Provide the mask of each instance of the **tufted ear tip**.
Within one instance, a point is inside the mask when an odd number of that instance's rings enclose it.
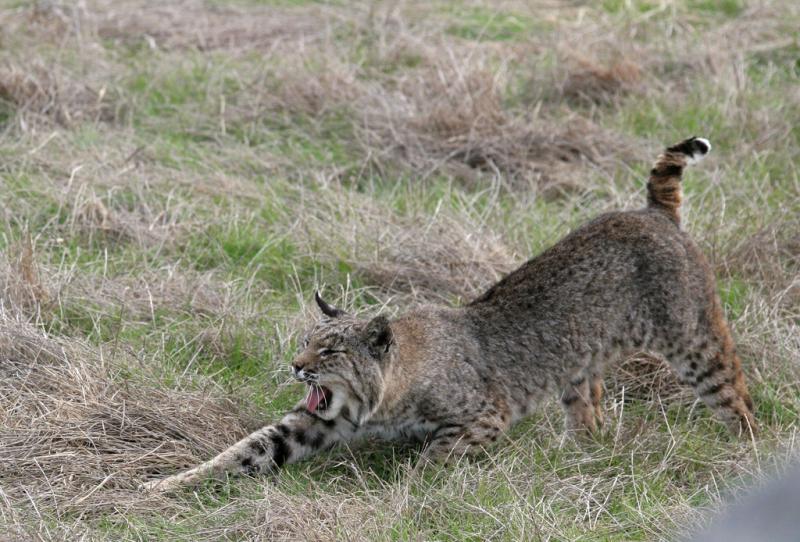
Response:
[[[329,304],[323,300],[319,292],[320,291],[315,291],[315,300],[321,311],[324,315],[333,318],[338,318],[346,313],[342,310],[337,308]]]

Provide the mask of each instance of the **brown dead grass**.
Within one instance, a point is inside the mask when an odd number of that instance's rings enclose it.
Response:
[[[274,68],[258,74],[243,74],[241,92],[220,102],[221,122],[236,125],[272,115],[302,115],[321,120],[330,112],[354,117],[355,139],[349,145],[366,164],[410,170],[423,178],[439,173],[456,177],[470,186],[480,186],[488,178],[503,178],[513,189],[543,189],[553,194],[581,187],[579,177],[586,168],[600,168],[608,174],[643,159],[637,142],[603,128],[579,113],[551,116],[507,105],[504,89],[509,85],[505,56],[521,54],[512,47],[483,48],[439,37],[432,42],[408,37],[406,23],[392,13],[353,10],[354,27],[342,31],[374,33],[366,65],[356,67],[330,39],[342,14],[335,10],[302,10],[212,8],[192,0],[150,10],[135,2],[115,3],[94,2],[83,8],[54,7],[21,9],[3,14],[12,28],[41,27],[41,38],[51,34],[54,25],[62,29],[61,40],[73,40],[83,48],[96,47],[96,40],[142,41],[154,50],[187,48],[203,51],[222,48],[229,54],[262,49],[273,56],[292,52]],[[21,70],[18,59],[0,78],[0,94],[22,114],[35,113],[65,125],[78,120],[120,121],[135,113],[135,101],[119,88],[118,77],[103,57],[93,60],[90,83],[48,60]],[[631,90],[639,79],[635,62],[623,59],[606,67],[592,67],[588,60],[562,84],[564,93],[593,100]],[[386,74],[378,72],[371,65],[400,64],[411,59],[417,67]],[[458,60],[468,53],[469,63]]]
[[[506,85],[502,73],[479,70],[469,71],[457,65],[440,65],[399,82],[395,95],[371,97],[372,106],[365,109],[361,140],[368,148],[383,149],[383,155],[426,176],[442,171],[457,175],[472,171],[506,179],[519,188],[551,187],[575,188],[578,171],[591,166],[611,171],[638,158],[637,146],[624,138],[601,128],[588,119],[575,115],[557,119],[550,119],[510,108],[504,104],[500,89]],[[618,142],[612,149],[607,146],[609,139]]]
[[[619,96],[623,96],[641,89],[642,75],[642,70],[634,61],[623,59],[617,60],[607,66],[601,65],[587,59],[578,59],[575,68],[570,71],[564,83],[560,94],[566,99],[579,104],[589,105],[596,104],[606,105]]]
[[[415,298],[439,299],[449,301],[456,299],[466,301],[475,297],[512,268],[516,260],[501,240],[484,229],[460,220],[443,218],[420,225],[421,218],[406,225],[401,222],[394,225],[393,231],[385,231],[380,237],[379,245],[374,261],[359,264],[360,275],[370,284],[378,287],[388,293],[401,293],[410,294]]]
[[[154,325],[158,319],[162,322],[192,319],[195,324],[187,347],[202,350],[220,359],[228,357],[232,330],[247,329],[247,323],[258,319],[260,312],[255,305],[262,292],[252,292],[252,284],[238,284],[224,281],[214,272],[201,273],[176,266],[169,266],[133,274],[120,273],[105,275],[100,269],[97,273],[79,272],[74,269],[40,264],[33,242],[27,237],[17,243],[20,256],[15,260],[0,263],[0,302],[8,318],[36,322],[41,329],[67,321],[69,330],[77,323],[97,330],[110,324],[131,328]],[[244,349],[254,355],[261,342],[256,332],[256,337]],[[73,324],[66,315],[76,311],[92,322],[82,320]]]
[[[34,180],[21,191],[15,186],[13,177],[0,177],[0,188],[4,194],[3,217],[9,227],[29,228],[25,221],[41,205],[46,204],[57,210],[44,232],[38,232],[34,241],[46,250],[58,246],[65,247],[75,242],[102,245],[112,248],[135,246],[159,251],[180,246],[198,228],[218,218],[206,212],[201,203],[217,198],[222,194],[236,193],[241,198],[261,197],[260,192],[239,175],[194,171],[190,173],[182,173],[159,162],[148,142],[141,143],[123,128],[115,129],[103,123],[97,127],[97,138],[113,143],[98,152],[95,148],[84,146],[77,148],[67,141],[64,133],[59,130],[41,132],[34,128],[21,137],[9,142],[9,148],[28,148],[25,152],[11,152],[4,164],[9,171],[22,167],[36,172]]]
[[[14,245],[10,253],[18,255],[9,262],[4,262],[0,269],[4,271],[0,280],[2,299],[6,300],[12,307],[20,307],[25,311],[35,312],[43,305],[47,305],[52,298],[52,294],[41,277],[40,267],[34,252],[34,246],[29,234],[27,234]]]
[[[132,243],[142,247],[148,246],[153,247],[179,242],[192,223],[179,206],[152,205],[144,196],[134,205],[108,202],[113,198],[113,189],[109,190],[106,197],[100,197],[95,189],[86,184],[81,184],[74,190],[67,191],[62,197],[70,220],[63,225],[63,235],[72,237],[81,236],[89,241],[99,237],[105,243],[115,244]]]
[[[90,82],[80,79],[57,63],[34,56],[26,59],[8,59],[4,62],[0,55],[0,103],[4,102],[11,105],[18,113],[51,120],[64,128],[78,123],[89,121],[113,121],[116,117],[116,113],[111,102],[107,87],[101,83],[97,88]]]
[[[5,496],[18,501],[46,502],[62,513],[92,509],[93,513],[132,506],[150,508],[159,505],[137,493],[136,488],[144,477],[184,467],[212,454],[243,434],[242,420],[235,405],[213,393],[184,392],[147,385],[144,380],[132,386],[128,376],[124,382],[118,378],[138,365],[120,351],[96,348],[77,340],[50,337],[34,326],[4,317],[0,329],[0,398],[2,418],[0,422],[0,476]]]
[[[58,296],[59,304],[91,307],[97,319],[123,319],[128,323],[152,322],[157,314],[181,315],[190,316],[201,321],[209,318],[236,321],[253,316],[246,308],[246,304],[238,298],[240,293],[211,273],[200,273],[182,269],[167,267],[140,274],[109,277],[91,274],[66,274],[60,281]]]
[[[270,53],[300,46],[307,46],[325,39],[336,29],[336,12],[317,5],[313,9],[289,10],[271,7],[238,9],[234,6],[218,5],[211,7],[202,2],[194,0],[184,0],[180,2],[154,7],[146,2],[127,2],[123,4],[105,1],[93,2],[87,11],[86,18],[99,38],[117,40],[131,44],[144,45],[159,49],[193,49],[204,51],[224,49],[227,53],[259,51],[263,53]]]
[[[95,40],[112,40],[128,46],[143,46],[161,50],[188,49],[207,51],[223,49],[230,53],[258,50],[264,52],[279,50],[284,46],[295,47],[299,44],[307,45],[316,42],[330,34],[336,21],[334,11],[318,7],[298,11],[269,7],[250,6],[246,9],[235,6],[211,5],[197,0],[184,0],[159,6],[145,1],[117,2],[106,0],[94,0],[80,4],[41,2],[5,10],[1,17],[9,36],[23,29],[44,43],[59,44],[75,39],[90,45]]]
[[[0,104],[8,104],[18,113],[20,127],[25,131],[40,123],[68,127],[84,122],[115,121],[119,112],[111,96],[116,89],[113,69],[100,52],[97,44],[84,40],[80,17],[81,7],[70,3],[34,2],[27,5],[0,7],[0,82]],[[90,68],[82,70],[64,60],[63,54],[68,46],[77,45],[84,57],[79,64]]]
[[[645,353],[638,353],[609,367],[608,386],[620,399],[656,403],[662,400],[669,404],[676,404],[680,402],[691,404],[697,399],[687,386],[681,384],[674,372],[670,369],[665,360]]]
[[[300,218],[294,227],[293,236],[315,260],[329,262],[333,265],[342,260],[352,262],[361,283],[378,289],[381,295],[393,295],[395,304],[414,303],[434,300],[448,302],[471,299],[513,267],[520,259],[498,234],[493,233],[479,214],[466,209],[462,214],[443,210],[430,214],[422,210],[402,216],[390,207],[380,204],[371,198],[355,194],[335,180],[326,186],[318,186],[314,192],[297,191],[297,203],[292,206]]]
[[[488,179],[503,179],[511,188],[523,190],[571,191],[582,186],[579,177],[588,168],[598,168],[608,174],[644,159],[639,142],[600,126],[577,110],[543,113],[527,104],[513,105],[507,93],[510,82],[508,62],[527,53],[512,47],[477,47],[437,36],[411,40],[402,22],[395,22],[389,13],[379,22],[359,20],[355,31],[372,32],[363,61],[355,65],[339,45],[327,44],[288,56],[262,72],[242,75],[242,85],[246,90],[226,102],[224,116],[226,124],[234,126],[263,119],[309,119],[323,126],[329,117],[350,118],[355,132],[347,148],[358,157],[362,169],[409,171],[423,180],[433,175],[452,176],[472,187],[485,186]],[[608,67],[591,67],[586,59],[566,83],[546,82],[559,92],[596,97],[633,91],[640,85],[640,73],[635,61],[622,58],[612,61]]]
[[[761,228],[753,234],[743,238],[728,253],[719,266],[721,272],[732,273],[738,276],[745,276],[763,286],[774,295],[779,296],[779,303],[786,308],[800,306],[800,220],[790,219],[773,223]]]

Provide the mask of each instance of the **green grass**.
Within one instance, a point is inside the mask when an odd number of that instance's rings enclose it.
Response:
[[[13,117],[13,107],[12,107],[4,101],[0,101],[0,130],[5,129]]]
[[[658,7],[657,2],[636,0],[637,1],[627,0],[604,0],[602,3],[602,8],[610,13],[619,13],[628,10],[632,10],[644,13],[652,10]]]
[[[748,287],[745,281],[731,277],[720,284],[720,294],[725,312],[731,319],[735,319],[741,315],[742,311],[746,308],[747,300]]]
[[[747,4],[742,0],[689,0],[688,7],[693,10],[697,10],[703,12],[718,13],[727,17],[734,17],[739,16],[744,10]]]
[[[740,15],[744,10],[747,4],[742,0],[688,0],[674,3],[679,7],[683,7],[689,11],[706,15],[720,15],[726,17],[735,17]],[[647,0],[603,0],[602,5],[603,9],[610,13],[614,14],[630,12],[639,13],[647,13],[658,9],[663,5],[658,2]]]
[[[478,41],[506,41],[523,38],[529,33],[535,30],[537,26],[531,18],[517,14],[499,12],[495,10],[482,7],[455,7],[450,11],[458,21],[447,28],[448,33],[464,39]]]

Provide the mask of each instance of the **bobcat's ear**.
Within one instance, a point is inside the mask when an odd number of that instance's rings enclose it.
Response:
[[[384,316],[377,316],[370,321],[367,325],[364,332],[364,338],[373,356],[380,359],[388,352],[391,345],[394,341],[393,335],[388,318]]]
[[[342,310],[337,308],[329,304],[322,299],[318,290],[315,293],[315,300],[323,314],[329,317],[334,318],[338,318],[346,313]]]

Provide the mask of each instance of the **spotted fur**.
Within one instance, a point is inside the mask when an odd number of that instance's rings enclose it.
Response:
[[[693,137],[667,149],[656,161],[648,185],[648,206],[641,210],[606,214],[594,219],[500,281],[472,303],[460,308],[423,307],[391,321],[382,315],[366,322],[316,299],[324,317],[311,329],[291,367],[295,377],[309,385],[309,396],[278,422],[257,431],[203,465],[160,481],[149,482],[145,487],[168,490],[216,475],[270,471],[336,444],[374,435],[390,439],[416,440],[425,443],[423,455],[438,460],[474,452],[497,440],[511,424],[527,415],[549,395],[559,395],[571,430],[594,431],[602,424],[603,371],[608,363],[640,349],[663,355],[679,375],[734,433],[752,435],[756,428],[751,401],[733,341],[722,312],[711,269],[698,248],[679,227],[680,181],[683,167],[709,151],[708,141]]]

